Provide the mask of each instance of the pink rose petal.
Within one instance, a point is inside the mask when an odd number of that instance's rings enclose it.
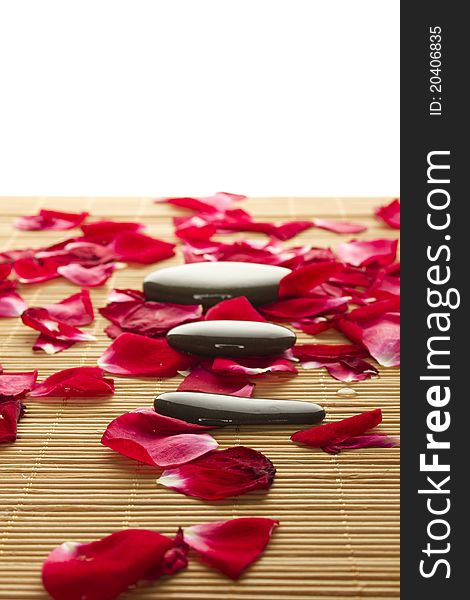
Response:
[[[83,288],[81,291],[66,298],[54,304],[46,305],[42,308],[46,309],[51,316],[60,321],[65,321],[68,325],[77,326],[82,326],[90,324],[94,318],[94,312],[89,291]]]
[[[29,390],[34,386],[38,374],[37,370],[29,372],[0,372],[0,402],[7,399],[16,399],[24,397]]]
[[[355,449],[372,447],[376,448],[379,447],[390,448],[399,445],[399,436],[388,436],[382,433],[375,433],[373,434],[369,434],[353,436],[341,442],[331,444],[322,448],[327,453],[335,454],[347,449]]]
[[[69,213],[51,210],[41,209],[38,215],[26,216],[19,217],[14,220],[14,227],[21,230],[67,230],[79,226],[88,216],[88,212],[76,213]]]
[[[336,248],[336,253],[341,261],[357,267],[373,265],[384,266],[388,265],[394,262],[397,250],[398,240],[380,239],[375,240],[359,241],[352,241],[340,244]]]
[[[18,317],[27,309],[27,305],[23,298],[15,291],[0,291],[0,317]]]
[[[57,270],[60,275],[76,285],[90,287],[102,286],[111,276],[115,269],[115,264],[111,263],[99,265],[92,267],[85,267],[77,263],[72,263],[67,265],[59,266]]]
[[[342,234],[350,234],[357,233],[365,231],[368,228],[362,224],[350,222],[325,219],[314,219],[312,224],[316,227],[332,232]]]

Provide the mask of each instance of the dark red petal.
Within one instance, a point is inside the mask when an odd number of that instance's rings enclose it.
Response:
[[[174,256],[174,245],[137,232],[121,232],[114,237],[111,247],[120,260],[144,264],[150,264]]]
[[[123,333],[123,331],[119,326],[112,324],[108,325],[103,331],[112,339],[116,338]]]
[[[27,305],[23,298],[15,291],[0,291],[0,317],[18,317],[27,309]]]
[[[344,441],[329,445],[322,448],[325,452],[335,454],[340,452],[345,449],[354,449],[372,447],[384,447],[386,448],[399,446],[399,437],[395,436],[390,436],[380,433],[373,434],[353,436]]]
[[[365,231],[368,228],[362,224],[350,222],[325,219],[314,219],[312,224],[316,227],[324,229],[331,232],[343,234],[347,234],[357,233]]]
[[[279,521],[267,518],[245,517],[247,518],[236,518],[224,521],[216,521],[184,528],[184,539],[204,562],[220,571],[229,577],[235,580],[255,561],[260,557],[270,540],[272,534]]]
[[[274,465],[261,453],[253,449],[241,446],[236,446],[219,451],[215,451],[182,466],[165,471],[157,482],[169,488],[187,495],[211,501],[239,495],[253,490],[268,489],[272,484],[276,471]]]
[[[33,387],[37,378],[38,371],[36,370],[29,372],[4,372],[0,374],[0,400],[21,398],[25,396],[28,391]]]
[[[55,600],[113,600],[130,587],[137,584],[141,580],[154,580],[163,575],[172,574],[187,565],[187,547],[178,538],[172,539],[153,531],[141,529],[128,529],[113,533],[99,540],[84,544],[67,542],[51,551],[42,568],[42,581],[47,592]]]
[[[165,333],[172,328],[183,323],[199,319],[202,314],[202,305],[185,305],[169,303],[160,303],[150,301],[138,304],[128,311],[125,311],[119,319],[115,321],[122,330],[152,337],[156,337]],[[115,303],[118,306],[131,303]],[[116,307],[113,314],[116,315]]]
[[[241,296],[220,302],[208,310],[205,317],[206,320],[235,320],[258,321],[266,322],[266,320],[252,305],[245,296]]]
[[[157,467],[166,467],[180,465],[193,460],[217,448],[218,444],[211,436],[205,433],[175,433],[169,434],[165,431],[159,429],[159,424],[162,420],[161,415],[147,411],[133,411],[122,415],[113,420],[108,426],[101,439],[101,443],[119,453],[138,461]]]
[[[23,406],[20,400],[12,400],[0,401],[0,443],[7,443],[15,441],[17,436],[17,423],[23,413]]]
[[[331,276],[340,271],[342,267],[339,263],[331,262],[324,262],[320,263],[315,263],[296,269],[281,279],[278,294],[280,298],[306,296],[315,289],[314,288],[328,280]]]
[[[113,273],[116,265],[113,263],[98,265],[91,267],[85,267],[77,263],[71,263],[67,265],[59,266],[57,270],[60,275],[69,281],[79,286],[94,287],[103,285],[111,276]]]
[[[334,362],[338,359],[346,357],[355,357],[366,356],[367,354],[362,346],[351,344],[296,344],[292,349],[294,356],[298,358],[302,361],[311,359],[322,360],[326,359]]]
[[[344,312],[347,308],[350,297],[331,298],[327,297],[305,297],[303,298],[295,298],[282,300],[260,307],[262,313],[272,318],[279,320],[298,320],[299,318],[319,316],[325,314],[331,313]]]
[[[297,370],[292,362],[284,358],[276,357],[249,357],[236,360],[227,358],[215,358],[212,364],[212,370],[217,373],[247,377],[259,377],[269,373],[297,373]]]
[[[379,424],[382,420],[382,414],[380,409],[371,410],[339,421],[326,424],[299,431],[290,436],[292,441],[302,443],[314,447],[322,447],[341,442],[353,436],[361,435]]]
[[[14,220],[14,225],[17,229],[24,230],[67,230],[79,226],[84,220],[88,216],[88,212],[76,213],[69,213],[44,209],[42,209],[38,215],[26,216],[20,217]]]
[[[122,375],[149,376],[155,376],[172,377],[180,371],[186,370],[195,363],[197,359],[180,353],[172,349],[167,343],[165,339],[157,339],[126,332],[115,339],[98,360],[99,366],[111,373]]]
[[[395,261],[397,249],[398,240],[380,239],[375,240],[359,241],[351,241],[346,243],[340,244],[336,247],[336,253],[342,262],[355,266],[361,266],[376,265],[383,266],[391,264]]]
[[[139,232],[145,228],[144,224],[137,222],[119,222],[108,220],[99,220],[101,221],[90,222],[81,226],[83,233],[87,236],[96,237],[105,240],[111,240],[116,235],[124,231],[127,232]]]
[[[76,343],[73,341],[66,341],[53,338],[41,333],[36,339],[32,347],[33,351],[43,351],[46,353],[51,355],[60,352],[69,348]]]
[[[98,367],[83,366],[66,369],[58,372],[48,377],[43,381],[35,386],[29,394],[30,397],[53,397],[82,398],[113,395],[114,391],[114,380],[109,378],[105,378],[103,371]]]
[[[28,326],[48,336],[59,340],[76,342],[81,341],[94,341],[96,338],[90,334],[86,333],[75,327],[67,324],[52,317],[46,309],[42,308],[28,308],[21,316],[23,323]]]
[[[194,391],[210,393],[232,395],[242,397],[251,397],[255,386],[247,380],[239,377],[230,377],[225,374],[219,375],[208,371],[202,367],[196,365],[185,378],[178,388],[179,391]]]
[[[77,326],[82,326],[90,324],[94,318],[94,312],[89,291],[83,288],[81,291],[66,298],[56,303],[43,306],[51,316],[58,320],[67,322],[68,325]]]
[[[396,229],[400,229],[400,202],[398,199],[394,199],[390,204],[384,206],[378,207],[375,211],[376,216],[383,221],[392,228]]]
[[[21,283],[40,283],[60,276],[57,270],[58,265],[54,260],[46,259],[37,260],[34,258],[19,258],[14,264],[13,268],[18,278]]]

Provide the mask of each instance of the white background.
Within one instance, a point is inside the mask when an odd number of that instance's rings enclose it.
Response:
[[[399,0],[0,0],[0,195],[146,195],[207,194],[219,189],[252,195],[396,195],[399,191]]]

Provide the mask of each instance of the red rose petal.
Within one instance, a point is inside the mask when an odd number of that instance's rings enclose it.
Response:
[[[329,445],[322,448],[327,453],[335,454],[340,452],[345,449],[355,449],[373,447],[386,447],[384,448],[396,447],[399,443],[399,436],[390,436],[380,433],[373,434],[353,436],[344,441]]]
[[[260,311],[269,317],[280,320],[297,320],[304,317],[312,317],[330,313],[344,312],[347,308],[350,297],[331,298],[327,297],[306,297],[302,298],[295,298],[282,300],[260,307]]]
[[[167,198],[155,200],[158,202],[164,202],[176,206],[202,212],[224,212],[230,209],[234,206],[234,201],[238,201],[246,198],[246,196],[222,192],[218,192],[212,196],[199,198],[187,197]]]
[[[129,311],[124,311],[121,317],[116,322],[123,331],[128,331],[151,337],[159,336],[180,324],[199,319],[202,314],[202,305],[185,305],[169,303],[163,303],[148,301],[133,307]],[[117,303],[117,305],[123,305],[129,303]],[[116,310],[114,308],[114,315],[116,320]]]
[[[139,290],[129,289],[119,289],[115,288],[110,291],[108,298],[108,302],[126,302],[139,300],[144,301],[145,299],[143,292]]]
[[[217,442],[209,435],[205,433],[182,433],[168,434],[168,430],[161,431],[159,427],[162,417],[155,412],[141,410],[126,413],[113,420],[108,426],[101,439],[101,443],[122,454],[135,460],[157,467],[166,467],[184,464],[212,451],[218,446]],[[201,430],[194,427],[195,432]]]
[[[178,391],[193,391],[220,394],[232,395],[242,397],[251,397],[255,386],[247,380],[244,380],[239,377],[230,377],[225,374],[219,375],[208,371],[200,366],[195,366],[178,387]]]
[[[379,207],[374,211],[377,217],[386,223],[386,224],[395,229],[400,229],[400,202],[398,199],[394,199],[392,202],[387,205]]]
[[[75,342],[82,341],[93,341],[97,339],[90,334],[86,333],[75,327],[56,319],[44,308],[28,308],[21,316],[23,323],[28,326],[48,336],[58,340]]]
[[[241,446],[237,446],[218,451],[212,452],[180,467],[166,470],[159,479],[158,483],[183,494],[211,501],[239,495],[253,490],[268,489],[272,484],[276,471],[274,465],[261,453],[253,449]]]
[[[317,317],[310,319],[306,318],[299,321],[292,322],[293,326],[298,329],[309,335],[316,335],[333,327],[334,325],[333,321],[331,321],[323,317]]]
[[[116,338],[123,333],[123,331],[119,326],[112,324],[108,325],[103,331],[112,339]]]
[[[13,291],[0,291],[0,317],[18,317],[27,309],[27,305],[23,298],[16,292],[12,290]]]
[[[241,296],[220,302],[208,310],[205,317],[206,320],[235,320],[258,321],[265,322],[266,320],[253,306],[245,296]]]
[[[249,566],[260,557],[270,540],[272,534],[279,521],[267,518],[245,517],[247,518],[236,518],[224,521],[216,521],[184,528],[184,539],[205,563],[215,568],[234,580],[238,579]]]
[[[143,407],[134,410],[125,414],[132,414],[136,413],[144,415],[150,429],[151,429],[156,433],[163,436],[188,433],[202,433],[219,427],[214,425],[210,426],[206,426],[187,422],[155,412],[155,410]]]
[[[104,241],[111,241],[118,233],[125,232],[139,232],[145,228],[144,224],[137,222],[118,222],[110,220],[98,220],[100,221],[90,222],[81,226],[81,228],[85,236],[100,238]]]
[[[36,370],[29,372],[4,372],[0,374],[0,400],[22,398],[34,385],[37,378],[38,371]]]
[[[382,419],[382,414],[380,409],[371,410],[339,421],[317,426],[304,430],[298,431],[291,436],[291,441],[302,443],[314,447],[323,447],[342,442],[353,436],[361,435],[381,423]]]
[[[113,533],[99,540],[84,544],[80,543],[66,542],[51,551],[42,568],[42,581],[47,592],[55,600],[113,600],[130,587],[137,584],[141,580],[154,580],[163,575],[170,575],[185,567],[187,563],[187,547],[178,536],[174,540],[156,532],[143,529],[128,529]]]
[[[294,237],[304,231],[309,229],[313,226],[313,222],[308,220],[303,221],[299,220],[300,221],[290,221],[274,227],[272,235],[278,239],[285,241]]]
[[[41,209],[38,215],[24,216],[18,218],[14,220],[14,227],[21,230],[67,230],[79,226],[90,213],[85,212],[79,213],[69,213],[51,210]]]
[[[329,262],[322,262],[301,267],[293,271],[281,279],[278,294],[280,298],[306,296],[315,289],[314,288],[328,280],[331,276],[340,271],[342,267],[339,263]]]
[[[314,226],[331,232],[343,234],[348,234],[357,233],[365,231],[367,227],[361,224],[352,222],[342,221],[323,219],[314,219],[313,224]]]
[[[3,280],[7,278],[11,272],[12,268],[11,264],[7,263],[0,263],[0,280]]]
[[[336,247],[336,253],[341,261],[357,267],[362,266],[374,265],[383,266],[393,263],[396,257],[398,240],[380,239],[375,240],[359,241],[351,241],[346,243],[340,244]]]
[[[58,265],[54,260],[48,259],[43,259],[39,260],[34,258],[25,257],[17,260],[14,264],[13,268],[18,278],[21,283],[40,283],[60,276],[57,271]]]
[[[33,351],[43,351],[51,355],[65,350],[69,348],[76,343],[73,341],[66,341],[53,338],[41,333],[37,338],[32,347]]]
[[[115,269],[115,263],[110,263],[101,265],[97,265],[93,267],[85,267],[77,263],[72,263],[67,265],[59,266],[57,270],[60,275],[69,281],[80,286],[94,287],[103,285],[111,276]]]
[[[72,262],[78,262],[83,266],[92,266],[115,260],[116,256],[109,246],[99,244],[87,241],[80,241],[79,237],[77,240],[66,244],[63,251],[69,256]],[[41,257],[44,253],[37,253],[37,258]]]
[[[20,400],[12,400],[0,401],[0,443],[7,443],[15,441],[17,436],[17,423],[23,413],[24,408]]]
[[[137,232],[124,231],[116,235],[111,243],[111,247],[120,260],[137,263],[146,264],[154,263],[165,259],[174,256],[174,245]]]
[[[297,373],[297,370],[292,362],[286,359],[277,357],[247,357],[236,360],[227,358],[215,358],[212,364],[212,370],[217,373],[239,376],[259,377],[269,373],[279,374],[277,373]]]
[[[180,217],[174,218],[175,230],[175,235],[181,239],[186,241],[197,240],[208,240],[216,233],[217,229],[215,224],[197,215],[192,217]]]
[[[122,375],[172,377],[180,371],[186,370],[195,363],[195,358],[184,355],[172,349],[164,339],[157,339],[126,332],[115,339],[98,360],[99,366],[111,373]]]
[[[349,383],[352,382],[362,381],[378,375],[377,369],[372,365],[366,361],[359,359],[347,359],[332,363],[326,363],[322,364],[331,376],[340,381]],[[309,363],[304,363],[303,367],[308,368]]]
[[[66,321],[68,325],[77,326],[82,326],[90,324],[94,318],[94,312],[89,291],[83,288],[81,291],[66,298],[54,304],[46,305],[42,308],[46,309],[51,316],[60,321]]]
[[[30,397],[48,397],[81,398],[113,395],[114,391],[114,380],[109,378],[105,378],[103,371],[98,367],[82,366],[65,369],[55,373],[36,385],[29,394]]]

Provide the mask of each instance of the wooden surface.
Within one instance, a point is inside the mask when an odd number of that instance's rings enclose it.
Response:
[[[331,455],[289,442],[293,427],[243,427],[214,432],[222,448],[237,444],[248,445],[266,454],[278,468],[274,485],[268,493],[253,493],[219,503],[202,502],[155,485],[157,470],[117,454],[99,444],[100,437],[108,422],[123,412],[141,406],[150,406],[155,394],[174,390],[181,378],[167,379],[116,377],[116,395],[110,399],[94,401],[58,400],[27,400],[27,413],[20,423],[17,443],[0,447],[0,600],[43,600],[47,598],[40,581],[40,565],[51,549],[66,540],[89,541],[126,527],[151,528],[170,535],[180,526],[239,516],[265,516],[282,521],[265,554],[237,584],[194,560],[187,569],[170,578],[125,594],[122,598],[147,599],[253,600],[382,598],[399,598],[399,449],[363,449]],[[322,369],[302,371],[294,378],[273,378],[258,382],[254,396],[306,400],[320,403],[326,408],[328,421],[381,407],[385,415],[382,430],[395,435],[399,427],[399,369],[379,367],[380,378],[353,384],[357,396],[346,398],[336,393],[346,385],[333,379]],[[76,232],[23,232],[12,229],[11,221],[15,216],[34,213],[42,207],[74,211],[88,210],[94,217],[144,221],[149,234],[172,242],[171,217],[186,212],[166,205],[155,205],[147,198],[0,198],[0,249],[43,246]],[[53,357],[30,350],[36,334],[18,319],[0,319],[0,360],[5,369],[20,371],[38,368],[41,379],[61,369],[79,365],[93,365],[110,341],[102,330],[108,323],[99,314],[87,329],[97,336],[98,342],[81,343]],[[372,208],[391,199],[342,198],[288,199],[250,199],[242,205],[257,218],[279,221],[291,218],[331,217],[359,221],[370,228],[356,238],[396,237],[397,232],[374,220]],[[182,263],[180,252],[175,258],[149,267],[118,269],[105,286],[91,290],[95,308],[102,306],[111,287],[140,288],[143,277],[152,269]],[[79,289],[62,279],[42,284],[21,287],[21,293],[32,307],[57,301]],[[331,247],[352,237],[311,229],[284,244],[308,243]],[[330,331],[308,340],[340,342],[340,334]],[[244,236],[237,234],[218,238],[230,240]]]

